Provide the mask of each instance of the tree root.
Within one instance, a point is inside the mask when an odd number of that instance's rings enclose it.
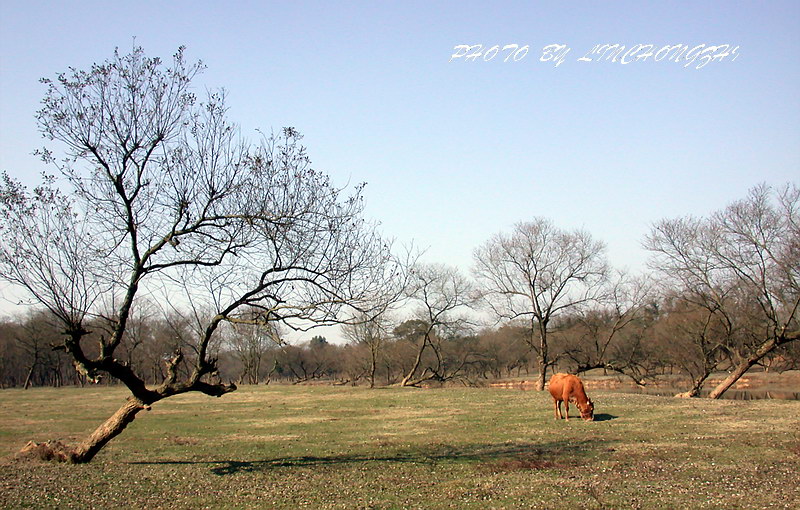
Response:
[[[29,442],[16,454],[15,458],[19,460],[32,460],[53,461],[75,463],[75,454],[73,449],[59,441],[55,440],[42,443]]]

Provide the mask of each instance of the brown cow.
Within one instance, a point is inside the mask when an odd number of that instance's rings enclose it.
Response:
[[[553,375],[549,383],[549,391],[554,401],[556,419],[562,419],[561,408],[561,402],[564,402],[566,420],[569,421],[569,402],[575,402],[580,411],[581,417],[586,420],[593,420],[594,404],[586,395],[582,381],[577,376],[563,373],[559,373]]]

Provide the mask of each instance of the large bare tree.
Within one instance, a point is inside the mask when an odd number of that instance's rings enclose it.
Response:
[[[789,184],[778,189],[763,184],[751,189],[746,198],[735,202],[707,218],[682,218],[661,221],[653,227],[644,244],[653,254],[652,264],[683,298],[710,311],[726,323],[724,348],[731,361],[731,373],[709,393],[711,398],[718,398],[754,365],[781,346],[800,338],[798,319],[800,303],[800,189],[795,185]]]
[[[608,270],[605,258],[605,246],[583,230],[568,231],[557,228],[548,219],[539,218],[532,221],[516,224],[510,234],[499,233],[474,251],[474,271],[486,302],[498,319],[514,320],[523,319],[530,323],[529,347],[536,352],[539,370],[536,387],[540,391],[544,389],[547,369],[555,362],[548,353],[548,335],[552,326],[552,320],[560,314],[594,301],[601,295]]]
[[[363,218],[361,186],[348,194],[331,184],[327,175],[312,169],[296,129],[287,128],[254,144],[245,143],[227,116],[224,93],[211,91],[202,101],[196,97],[191,83],[204,66],[187,63],[181,48],[168,63],[146,56],[140,47],[126,55],[116,52],[110,59],[85,71],[72,69],[44,82],[48,88],[37,118],[42,134],[54,144],[40,151],[43,158],[56,167],[59,178],[48,177],[32,191],[5,174],[0,193],[0,277],[27,290],[32,302],[48,309],[59,319],[67,336],[59,347],[71,355],[80,371],[92,378],[103,372],[125,384],[132,394],[120,409],[84,441],[75,447],[45,445],[56,457],[74,462],[87,462],[143,410],[165,398],[192,390],[218,397],[236,389],[235,384],[220,382],[211,346],[221,325],[228,321],[247,322],[257,310],[257,322],[281,321],[294,328],[306,328],[310,324],[336,322],[346,306],[367,311],[392,269],[390,247]],[[195,336],[188,351],[179,348],[166,363],[164,380],[153,387],[115,354],[127,337],[128,323],[138,295],[154,295],[176,308],[186,307]],[[85,341],[92,319],[109,324],[96,349],[88,350]]]

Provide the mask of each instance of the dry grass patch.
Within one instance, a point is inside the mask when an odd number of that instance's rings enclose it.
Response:
[[[304,415],[300,416],[289,416],[270,418],[270,420],[261,424],[271,427],[289,426],[298,425],[311,424],[329,421],[334,417],[328,416],[321,416]]]
[[[224,435],[223,441],[226,442],[248,442],[252,443],[259,442],[265,443],[272,442],[278,442],[297,441],[301,439],[301,436],[297,434],[257,434],[236,433]]]
[[[510,459],[505,459],[484,463],[479,466],[479,470],[486,471],[493,473],[499,473],[512,471],[541,470],[565,469],[568,466],[553,461],[536,458],[514,458]]]
[[[167,442],[175,445],[184,446],[192,446],[200,444],[201,440],[197,438],[193,437],[182,437],[174,436],[165,438]]]

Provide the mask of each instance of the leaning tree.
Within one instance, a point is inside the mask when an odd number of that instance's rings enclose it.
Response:
[[[42,81],[48,87],[37,119],[41,132],[51,144],[38,153],[58,170],[31,191],[4,173],[0,193],[0,277],[26,290],[32,303],[46,308],[59,319],[65,337],[57,347],[70,355],[78,371],[92,379],[103,373],[126,385],[131,394],[121,408],[83,442],[69,447],[56,442],[29,446],[60,460],[87,462],[141,412],[166,397],[193,391],[219,397],[237,388],[220,380],[210,346],[224,323],[280,321],[296,329],[338,321],[348,307],[370,314],[364,303],[374,303],[394,269],[390,247],[363,217],[362,186],[350,192],[335,187],[324,173],[312,169],[297,131],[290,127],[252,144],[241,140],[237,127],[228,120],[224,93],[210,92],[200,100],[193,91],[192,81],[203,69],[202,63],[187,64],[182,47],[169,62],[147,57],[139,47],[126,54],[116,53],[109,59],[86,70],[73,70]],[[164,380],[151,386],[116,354],[128,338],[128,323],[142,294],[189,313],[195,337],[165,361]],[[98,344],[87,340],[92,324],[105,324]]]
[[[556,362],[549,354],[548,336],[552,329],[554,319],[566,311],[573,310],[596,300],[601,296],[608,271],[603,243],[593,239],[589,233],[581,230],[568,231],[560,229],[542,217],[530,222],[518,223],[510,234],[499,233],[474,251],[474,271],[486,302],[497,319],[529,321],[528,345],[537,355],[539,370],[536,387],[540,391],[544,389],[547,369]]]
[[[753,366],[778,349],[800,338],[800,189],[792,183],[777,189],[763,184],[752,188],[745,199],[739,200],[705,218],[680,218],[660,221],[653,226],[644,246],[653,253],[651,264],[685,301],[719,317],[725,332],[721,347],[731,361],[730,374],[710,392],[710,398],[718,398]]]

